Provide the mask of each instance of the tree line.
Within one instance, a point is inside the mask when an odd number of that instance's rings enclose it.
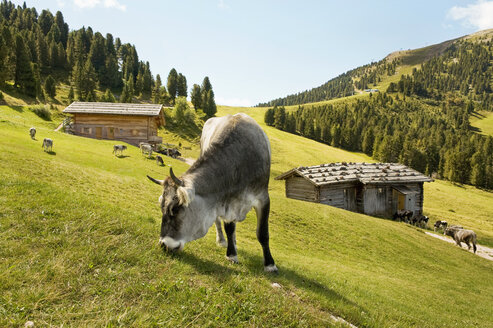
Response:
[[[449,94],[438,107],[425,103],[419,99],[410,97],[399,100],[385,93],[379,93],[366,100],[306,107],[301,106],[295,111],[287,111],[283,106],[270,108],[265,113],[266,124],[287,132],[297,134],[336,147],[352,151],[361,151],[382,162],[400,162],[426,174],[456,182],[471,184],[478,187],[493,189],[493,137],[480,135],[470,130],[468,116],[475,108],[475,103]]]
[[[395,74],[397,65],[399,64],[399,60],[388,61],[384,59],[378,62],[374,62],[351,70],[332,79],[318,87],[281,98],[275,99],[265,103],[261,103],[256,106],[260,107],[285,106],[296,105],[322,101],[354,95],[355,88],[363,90],[375,85],[381,81],[382,74],[390,76]]]
[[[105,36],[99,32],[95,32],[89,27],[71,31],[60,10],[54,15],[48,10],[43,10],[39,16],[35,8],[29,8],[25,5],[16,7],[12,2],[4,0],[0,3],[0,89],[11,88],[23,94],[39,100],[56,97],[56,86],[62,83],[70,85],[68,101],[78,100],[83,101],[116,101],[115,95],[119,95],[119,102],[132,102],[138,99],[159,103],[173,105],[177,97],[188,97],[187,79],[182,73],[178,73],[174,68],[169,72],[165,86],[159,74],[154,78],[149,62],[140,60],[135,46],[121,41],[108,32]],[[209,78],[205,76],[202,86],[195,85],[191,93],[197,93],[196,86],[199,86],[200,101],[195,101],[194,106],[203,110],[209,116],[213,116],[216,111],[214,96]]]
[[[453,93],[475,102],[478,108],[482,110],[492,110],[493,102],[492,84],[493,78],[493,43],[490,39],[482,42],[473,42],[466,40],[461,40],[454,43],[446,49],[442,55],[433,58],[423,63],[419,69],[413,69],[411,75],[402,75],[400,81],[390,84],[386,92],[393,93],[399,92],[405,96],[413,95],[438,101],[442,101],[447,94]]]

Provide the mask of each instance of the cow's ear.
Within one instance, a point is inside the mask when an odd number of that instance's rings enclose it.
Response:
[[[153,182],[160,185],[164,185],[164,180],[157,180],[147,175],[147,178]]]
[[[190,201],[190,196],[186,188],[179,186],[176,191],[179,202],[179,205],[182,205],[186,207],[189,205]]]

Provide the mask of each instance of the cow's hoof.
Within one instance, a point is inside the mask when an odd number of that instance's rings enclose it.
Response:
[[[233,255],[235,256],[226,256],[226,259],[231,262],[235,264],[238,264],[239,263],[237,255]]]
[[[227,248],[227,241],[223,239],[224,240],[216,240],[216,244],[221,247],[226,248]]]
[[[278,269],[275,264],[270,265],[266,266],[265,265],[264,270],[265,272],[276,273],[278,273]]]

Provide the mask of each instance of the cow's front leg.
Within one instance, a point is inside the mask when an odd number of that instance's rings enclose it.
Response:
[[[221,220],[218,218],[217,217],[215,221],[216,233],[216,244],[222,247],[227,247],[227,243],[223,234],[223,232],[221,226]]]
[[[224,223],[225,230],[227,238],[227,252],[226,256],[228,260],[234,263],[238,263],[238,260],[236,246],[236,239],[235,235],[236,223],[234,222],[230,222],[228,223]]]

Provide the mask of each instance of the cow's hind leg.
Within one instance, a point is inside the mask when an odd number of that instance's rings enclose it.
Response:
[[[255,207],[256,212],[257,216],[257,238],[261,245],[263,250],[264,262],[264,270],[267,272],[277,272],[278,270],[270,252],[269,244],[269,240],[268,221],[270,209],[270,200],[267,196],[267,200],[263,202],[257,207]]]
[[[219,246],[223,247],[227,247],[227,243],[225,238],[221,227],[221,223],[220,219],[217,218],[215,221],[216,233],[216,242]]]
[[[226,256],[228,260],[234,263],[238,263],[238,258],[237,256],[235,232],[236,227],[236,223],[234,222],[230,222],[228,223],[224,223],[225,230],[227,237],[227,251]]]

